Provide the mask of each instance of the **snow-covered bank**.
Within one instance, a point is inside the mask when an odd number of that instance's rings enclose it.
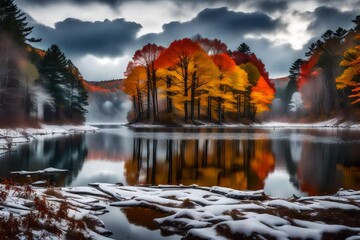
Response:
[[[173,127],[196,128],[297,128],[301,129],[310,128],[343,128],[360,129],[360,123],[358,122],[347,121],[343,121],[337,118],[323,121],[308,123],[298,123],[282,122],[272,121],[257,123],[252,123],[248,125],[240,123],[222,123],[224,124],[208,123],[198,122],[195,124],[186,123],[173,126],[168,125],[164,124],[165,125],[159,124],[154,124],[136,123],[128,125],[129,127],[136,128],[162,128]]]
[[[148,218],[165,234],[179,234],[188,239],[305,239],[360,239],[360,223],[358,219],[360,212],[360,191],[340,190],[334,195],[283,199],[267,197],[262,190],[256,191],[241,191],[220,187],[176,186],[156,186],[152,187],[138,186],[123,186],[115,184],[94,183],[88,186],[72,188],[68,187],[55,189],[31,188],[35,195],[45,199],[47,203],[51,205],[54,211],[60,211],[60,204],[64,202],[70,205],[68,215],[73,216],[77,219],[90,218],[98,223],[97,227],[90,229],[87,224],[82,232],[86,237],[99,239],[100,235],[107,232],[101,222],[96,217],[100,214],[106,214],[104,210],[108,205],[125,209],[132,208],[144,218]],[[0,198],[0,220],[8,219],[11,212],[15,218],[23,218],[38,210],[32,199],[24,199],[18,191],[9,192],[9,196]],[[65,222],[59,234],[65,234],[69,227]],[[127,217],[136,225],[143,224],[145,222],[136,222],[136,218]],[[16,236],[23,236],[25,230],[20,228]],[[30,229],[36,234],[43,233],[40,229]],[[0,189],[4,190],[7,185],[0,185]],[[161,212],[162,216],[157,215],[153,212]],[[24,191],[30,191],[27,187],[23,187]]]
[[[328,128],[350,128],[354,129],[359,128],[360,130],[360,122],[342,121],[339,119],[335,118],[329,120],[317,122],[309,123],[297,123],[277,122],[275,121],[265,122],[258,124],[252,124],[251,126],[255,127],[276,128]]]
[[[14,148],[18,144],[29,142],[34,139],[37,139],[43,136],[55,136],[71,134],[78,133],[82,133],[91,131],[95,131],[99,128],[87,125],[50,125],[42,124],[40,128],[4,128],[0,129],[0,154],[8,151]]]

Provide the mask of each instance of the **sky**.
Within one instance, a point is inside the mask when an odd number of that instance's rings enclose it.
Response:
[[[298,58],[304,58],[310,44],[320,38],[327,29],[335,30],[339,27],[349,29],[355,26],[351,21],[360,13],[360,0],[60,0],[14,0],[19,8],[27,14],[29,24],[34,26],[32,36],[42,38],[41,42],[33,45],[46,50],[51,44],[58,44],[67,57],[73,61],[87,80],[94,81],[123,78],[123,74],[135,51],[148,43],[154,43],[166,47],[174,40],[187,37],[191,38],[197,34],[212,39],[216,38],[226,43],[230,50],[234,50],[243,42],[249,45],[251,49],[264,63],[271,78],[286,76],[292,63]]]

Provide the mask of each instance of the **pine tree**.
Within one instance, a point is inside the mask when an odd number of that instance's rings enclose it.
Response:
[[[67,87],[66,91],[67,93],[67,115],[73,123],[81,123],[85,121],[85,115],[87,111],[85,108],[88,104],[87,100],[88,98],[88,94],[84,86],[83,81],[83,77],[76,66],[69,60],[68,61],[67,66],[68,70],[67,79],[66,77]]]
[[[41,63],[40,75],[40,82],[51,95],[55,102],[55,114],[50,108],[46,107],[44,111],[44,121],[50,121],[63,117],[65,109],[66,103],[65,94],[64,90],[66,89],[66,78],[68,73],[67,66],[67,61],[65,56],[57,45],[52,45],[47,51]]]
[[[5,34],[11,37],[13,41],[19,44],[23,45],[27,42],[37,42],[41,40],[39,39],[31,38],[27,37],[31,34],[33,27],[28,27],[27,19],[24,13],[22,13],[14,3],[13,0],[2,0],[0,3],[0,33]]]
[[[246,54],[250,54],[251,52],[251,50],[249,46],[245,43],[241,43],[239,47],[237,49],[238,51],[243,53]]]
[[[298,79],[300,75],[301,69],[301,65],[303,64],[304,60],[300,59],[295,60],[290,68],[289,73],[289,81],[286,88],[285,97],[285,106],[286,108],[289,104],[292,97],[294,93],[298,91]]]

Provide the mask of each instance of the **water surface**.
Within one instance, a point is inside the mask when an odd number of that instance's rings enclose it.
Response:
[[[265,189],[266,193],[278,197],[284,197],[333,193],[340,188],[360,189],[360,131],[346,129],[291,129],[215,128],[131,128],[115,126],[109,127],[104,126],[99,132],[52,138],[45,138],[22,145],[10,153],[0,156],[0,176],[9,176],[10,171],[27,170],[37,170],[51,167],[68,169],[69,173],[44,176],[32,176],[33,180],[45,178],[59,186],[79,186],[94,182],[122,183],[126,185],[145,184],[196,184],[206,186],[217,185],[242,190]]]

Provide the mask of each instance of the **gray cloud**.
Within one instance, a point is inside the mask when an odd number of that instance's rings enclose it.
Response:
[[[91,22],[69,18],[61,22],[55,23],[55,29],[39,24],[35,24],[33,35],[37,37],[42,37],[43,41],[38,45],[45,48],[54,43],[58,44],[68,55],[78,56],[80,55],[91,54],[99,56],[109,56],[114,57],[127,53],[131,54],[138,48],[149,42],[153,42],[159,44],[167,45],[175,39],[187,37],[191,37],[198,33],[202,34],[205,37],[222,39],[226,43],[233,43],[230,47],[240,44],[243,36],[248,33],[259,33],[275,31],[282,26],[280,21],[272,19],[265,14],[256,12],[254,13],[246,13],[230,11],[226,8],[218,8],[214,9],[206,9],[201,12],[192,20],[184,23],[177,22],[173,22],[163,25],[163,32],[158,34],[147,34],[137,39],[136,34],[141,29],[141,25],[133,22],[128,22],[123,19],[110,20]],[[238,42],[234,43],[233,39],[237,39]]]
[[[247,13],[230,11],[226,8],[217,8],[215,9],[206,9],[199,13],[195,18],[190,21],[182,23],[178,22],[173,22],[163,25],[163,32],[158,34],[148,34],[143,36],[138,40],[143,44],[149,42],[161,43],[166,45],[175,39],[194,36],[198,33],[205,37],[212,38],[218,38],[229,44],[230,47],[234,47],[240,44],[245,34],[252,33],[252,34],[278,31],[276,30],[284,26],[282,24],[278,19],[274,20],[265,14],[257,12],[251,13]],[[236,44],[234,41],[236,38]]]
[[[58,44],[67,54],[72,56],[90,54],[101,56],[118,56],[124,53],[124,49],[128,48],[135,40],[137,32],[141,29],[141,25],[133,22],[128,22],[123,19],[108,20],[92,22],[78,20],[73,18],[69,18],[61,22],[55,23],[55,29],[39,24],[34,26],[33,35],[41,37],[42,41],[39,45],[46,48],[53,43]]]
[[[288,70],[292,62],[298,58],[303,58],[308,46],[301,50],[295,50],[288,44],[279,45],[267,39],[249,39],[245,38],[246,33],[255,36],[262,33],[274,33],[285,27],[283,22],[278,19],[272,19],[267,14],[259,12],[248,13],[231,11],[227,7],[222,8],[205,9],[188,22],[171,22],[163,25],[163,32],[147,34],[136,39],[136,35],[141,28],[140,24],[121,19],[90,22],[70,18],[55,24],[55,29],[36,23],[34,29],[33,36],[44,39],[38,46],[46,49],[51,43],[56,43],[60,46],[67,56],[78,58],[90,54],[101,57],[105,56],[114,57],[119,57],[125,54],[131,56],[136,50],[148,43],[155,43],[167,47],[173,40],[193,36],[199,33],[204,37],[211,38],[217,38],[225,42],[233,51],[241,42],[246,42],[263,61],[271,76],[288,75]],[[301,13],[315,20],[309,25],[309,30],[313,37],[310,42],[321,36],[324,31],[341,27],[349,29],[355,25],[350,21],[356,17],[356,11],[341,12],[335,8],[322,6],[317,8],[312,12]],[[263,11],[272,12],[286,10],[288,6],[285,1],[259,1],[255,7]],[[109,4],[117,4],[128,0],[108,0]],[[85,0],[65,0],[80,3],[85,5]],[[216,0],[205,0],[200,2],[216,3]],[[122,71],[120,68],[115,76],[120,77]],[[222,0],[226,2],[232,2],[237,5],[236,1]],[[29,0],[40,2],[46,0]],[[95,2],[98,0],[90,0],[89,1]],[[182,0],[188,3],[188,0]]]
[[[61,2],[73,3],[74,4],[80,5],[84,4],[95,3],[106,4],[112,6],[118,5],[129,0],[62,0]],[[42,6],[52,4],[57,4],[61,1],[57,0],[17,0],[17,2],[21,4],[32,5],[38,5]]]
[[[287,9],[288,8],[288,4],[287,1],[283,0],[275,1],[267,0],[263,0],[265,1],[260,1],[256,2],[256,0],[252,5],[262,11],[272,13],[278,11],[283,11]]]
[[[202,5],[200,4],[207,5],[207,6],[216,4],[221,3],[227,6],[231,6],[235,7],[239,5],[243,2],[249,1],[251,0],[245,0],[241,1],[237,0],[200,0],[202,1],[196,0],[151,0],[154,1],[160,2],[165,1],[167,1],[175,3],[177,5],[191,4],[192,5]],[[61,0],[61,2],[73,3],[74,4],[80,5],[84,4],[95,3],[106,4],[110,6],[115,6],[120,5],[127,2],[141,2],[146,3],[150,1],[148,0]],[[23,4],[32,5],[42,5],[55,4],[59,3],[59,0],[18,0],[16,1]]]
[[[340,27],[347,29],[354,27],[354,25],[351,21],[359,14],[357,11],[349,11],[341,12],[340,10],[330,7],[323,6],[315,9],[315,10],[312,14],[314,21],[310,24],[309,29],[315,35],[321,36],[325,31],[329,29],[331,30],[335,30]]]

